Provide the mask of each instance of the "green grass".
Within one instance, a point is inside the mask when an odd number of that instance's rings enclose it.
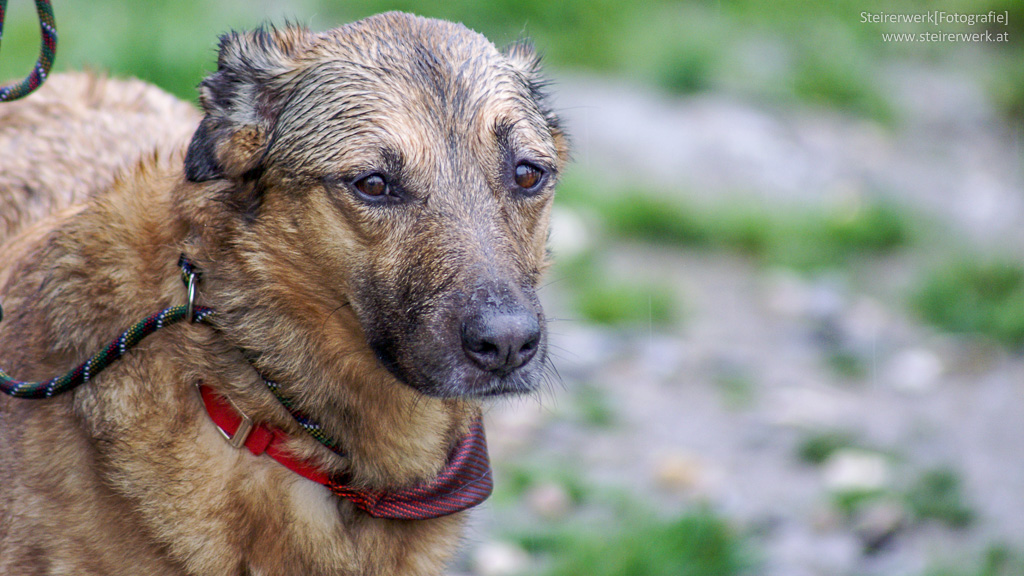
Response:
[[[687,246],[706,246],[713,240],[713,232],[706,218],[692,206],[644,191],[625,190],[597,205],[603,219],[611,231],[621,236],[662,243],[677,244]]]
[[[582,319],[601,325],[625,327],[668,327],[680,320],[681,314],[674,290],[668,284],[639,280],[613,279],[594,250],[570,259],[564,259],[556,262],[556,271],[553,276],[565,281],[570,289],[573,307]]]
[[[950,468],[943,467],[924,471],[906,490],[896,491],[887,489],[840,491],[832,494],[832,500],[837,509],[849,519],[865,504],[883,498],[892,498],[897,500],[920,521],[933,520],[952,528],[965,528],[975,520],[975,513],[966,500],[958,474]],[[862,448],[862,444],[851,433],[843,431],[825,431],[807,435],[797,445],[797,455],[801,461],[818,466],[823,465],[836,451],[853,448]]]
[[[976,514],[966,502],[961,486],[961,481],[956,472],[948,468],[939,468],[927,471],[906,491],[905,498],[908,506],[918,519],[939,521],[952,528],[963,528],[971,524]]]
[[[852,351],[839,348],[829,351],[826,355],[825,359],[828,366],[835,374],[845,379],[859,380],[865,378],[869,372],[868,362],[860,355]]]
[[[658,85],[675,94],[690,94],[700,92],[712,88],[712,75],[716,66],[715,61],[716,57],[710,50],[690,47],[680,47],[673,53],[668,54],[659,64],[659,68],[655,80]]]
[[[546,569],[539,572],[545,576],[731,576],[741,574],[751,565],[744,544],[733,528],[724,520],[707,509],[699,509],[672,519],[664,520],[635,513],[599,527],[593,525],[569,527],[550,532],[524,536],[519,539],[527,550],[545,559]]]
[[[752,375],[748,371],[734,370],[727,370],[715,376],[714,382],[719,391],[723,403],[727,408],[735,410],[749,409],[755,405],[757,398],[757,385]]]
[[[498,470],[499,480],[494,500],[497,506],[522,508],[521,500],[532,487],[545,483],[556,483],[565,489],[574,507],[568,517],[556,520],[528,517],[524,523],[505,525],[505,536],[519,544],[537,560],[537,569],[529,573],[544,576],[740,576],[755,566],[753,550],[745,538],[725,519],[707,507],[696,507],[675,515],[658,515],[629,493],[617,488],[599,488],[581,481],[576,470],[563,467],[535,463],[531,465]]]
[[[992,95],[993,99],[1004,115],[1019,127],[1024,120],[1024,59],[1016,54],[1012,56],[1005,56],[1005,63],[1000,69],[1000,73],[993,76],[988,82],[989,91]]]
[[[611,232],[620,237],[691,248],[706,248],[730,251],[750,257],[764,264],[810,271],[844,267],[859,257],[889,254],[911,243],[915,223],[910,215],[898,206],[881,201],[865,201],[857,205],[825,208],[785,207],[770,208],[752,203],[744,204],[735,201],[698,207],[682,199],[680,195],[656,195],[646,191],[626,190],[618,193],[595,197],[590,202]],[[582,193],[577,190],[569,193],[570,202]]]
[[[799,56],[789,79],[789,90],[803,101],[848,111],[858,115],[875,119],[885,124],[893,123],[896,115],[892,105],[883,93],[881,88],[873,81],[873,75],[877,74],[876,64],[864,57],[863,53],[852,46],[847,34],[837,33],[837,27],[813,29],[806,33],[801,35],[801,39],[815,38],[817,41],[799,51]],[[829,50],[820,50],[823,45],[829,46]]]
[[[800,460],[809,464],[821,465],[834,453],[840,450],[860,447],[860,443],[851,433],[843,431],[824,431],[807,435],[799,443],[797,447],[797,454]]]
[[[564,488],[573,505],[578,506],[588,502],[591,498],[593,490],[580,479],[576,471],[556,467],[517,466],[507,469],[499,469],[499,481],[495,484],[494,501],[505,504],[517,504],[527,492],[531,488],[543,483],[555,483]]]
[[[830,496],[835,509],[847,520],[851,520],[855,518],[860,511],[866,506],[872,503],[877,502],[889,497],[889,493],[885,490],[881,489],[856,489],[852,490],[844,490],[833,492]]]
[[[1001,544],[994,544],[988,548],[974,566],[940,567],[930,568],[924,576],[1024,576],[1024,555]]]
[[[573,397],[574,408],[583,424],[598,428],[608,428],[616,423],[616,414],[608,395],[603,389],[590,384],[582,384],[576,388]]]
[[[612,326],[623,326],[627,325],[639,327],[654,326],[669,326],[677,317],[674,293],[670,287],[649,283],[636,283],[620,281],[606,280],[596,284],[592,283],[578,289],[575,294],[575,306],[582,317],[594,323]]]
[[[911,297],[912,304],[923,319],[940,328],[951,332],[983,334],[1012,347],[1024,347],[1024,265],[1014,261],[974,259],[963,258],[950,261],[926,273],[919,282]]]
[[[617,238],[691,249],[727,251],[750,258],[763,265],[814,273],[830,270],[841,270],[859,260],[891,254],[912,245],[922,226],[918,218],[899,205],[883,200],[866,199],[833,206],[766,206],[754,201],[729,200],[697,205],[679,191],[654,192],[641,188],[619,188],[589,181],[582,175],[571,172],[562,180],[557,202],[592,214],[611,235]],[[596,302],[587,302],[596,318],[604,314],[600,302],[606,298],[623,301],[618,311],[629,305],[642,309],[642,297],[608,289],[605,293],[595,294]]]

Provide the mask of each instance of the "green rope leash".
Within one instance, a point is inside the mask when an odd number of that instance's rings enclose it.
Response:
[[[16,380],[0,368],[0,392],[16,398],[31,399],[44,399],[70,390],[87,382],[124,355],[144,338],[158,330],[185,320],[204,323],[216,327],[211,320],[215,313],[212,309],[193,305],[196,285],[201,274],[183,254],[179,260],[182,280],[188,289],[189,304],[170,307],[148,317],[130,327],[104,349],[70,371],[47,381],[33,382]],[[262,380],[270,391],[303,429],[324,446],[339,454],[344,454],[337,443],[324,432],[321,425],[295,408],[293,402],[283,395],[278,384],[260,375]],[[3,310],[0,306],[0,322],[3,318]]]
[[[36,9],[39,17],[42,39],[39,57],[31,73],[22,82],[0,87],[0,102],[12,101],[26,96],[41,86],[48,76],[54,62],[57,46],[57,34],[54,14],[50,0],[35,0]],[[5,20],[7,0],[0,0],[0,41],[2,41],[3,31],[3,25]]]
[[[142,339],[158,330],[190,318],[194,322],[201,322],[211,324],[210,319],[214,311],[205,307],[194,307],[190,304],[169,307],[146,318],[127,329],[104,349],[70,371],[47,381],[33,382],[16,380],[0,368],[0,391],[15,398],[34,399],[48,398],[70,390],[88,381],[117,360],[124,356],[127,351],[137,345]],[[179,263],[182,269],[182,280],[189,288],[191,302],[193,297],[195,284],[198,274],[183,256]],[[0,320],[2,320],[2,309],[0,309]]]
[[[328,436],[323,430],[321,425],[299,411],[294,406],[292,401],[282,394],[279,385],[275,382],[261,376],[264,383],[275,397],[291,415],[296,422],[311,436],[323,445],[338,454],[344,455],[337,442]]]
[[[0,391],[15,398],[34,399],[48,398],[70,390],[86,382],[120,358],[147,336],[162,328],[172,325],[186,319],[188,315],[186,304],[170,307],[150,316],[134,325],[124,332],[104,349],[67,373],[47,381],[33,382],[16,380],[0,368]],[[194,322],[207,322],[212,310],[200,307],[194,311]]]

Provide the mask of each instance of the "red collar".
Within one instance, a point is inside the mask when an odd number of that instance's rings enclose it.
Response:
[[[445,467],[434,480],[403,490],[391,492],[361,489],[347,485],[342,479],[332,477],[308,462],[296,459],[283,448],[288,436],[282,431],[261,423],[257,424],[243,414],[227,399],[205,386],[199,386],[201,397],[211,419],[235,448],[245,446],[254,455],[266,454],[296,474],[325,486],[334,494],[349,500],[372,517],[410,520],[436,518],[465,510],[481,503],[491,494],[493,483],[482,422],[478,417],[453,450]]]

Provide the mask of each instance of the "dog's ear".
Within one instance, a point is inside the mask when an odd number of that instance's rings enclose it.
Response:
[[[534,45],[529,39],[522,38],[507,46],[502,51],[504,55],[516,70],[527,77],[531,77],[539,75],[541,58],[538,54]]]
[[[297,56],[309,34],[304,28],[292,27],[277,29],[268,27],[245,33],[232,32],[221,36],[217,71],[202,81],[199,86],[199,102],[205,114],[189,145],[185,161],[185,170],[188,181],[199,182],[217,179],[233,179],[242,177],[258,168],[269,143],[269,136],[287,96],[287,87],[297,71]]]
[[[508,46],[503,50],[503,54],[525,83],[526,87],[542,113],[555,140],[559,156],[563,162],[567,162],[569,155],[569,140],[561,126],[561,122],[550,103],[547,88],[549,84],[541,71],[541,59],[532,42],[527,39],[521,39]]]

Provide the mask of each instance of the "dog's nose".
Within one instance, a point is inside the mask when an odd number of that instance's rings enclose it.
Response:
[[[538,350],[541,338],[541,327],[537,316],[526,311],[514,312],[487,311],[472,316],[464,323],[462,333],[462,342],[465,353],[480,368],[504,376],[530,361]]]

